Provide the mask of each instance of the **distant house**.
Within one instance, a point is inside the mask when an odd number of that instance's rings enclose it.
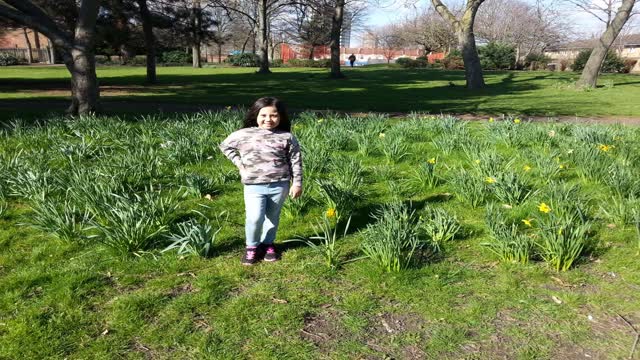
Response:
[[[562,45],[550,48],[545,51],[545,55],[552,59],[556,63],[563,61],[573,62],[581,51],[593,48],[599,39],[588,39],[586,40],[579,40]],[[622,58],[626,60],[636,60],[636,63],[634,67],[631,71],[633,73],[640,73],[640,34],[631,34],[633,35],[620,36],[614,43],[611,48],[613,50]]]

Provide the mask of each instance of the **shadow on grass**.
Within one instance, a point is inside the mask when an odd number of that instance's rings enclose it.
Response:
[[[164,74],[159,76],[159,84],[146,87],[144,74],[106,77],[100,79],[103,109],[107,113],[123,113],[157,112],[158,108],[170,112],[174,103],[177,111],[194,110],[199,107],[248,105],[258,97],[269,95],[275,95],[285,99],[291,109],[326,109],[361,112],[401,112],[418,111],[435,113],[444,112],[462,113],[473,112],[495,96],[508,94],[513,95],[542,88],[541,81],[553,78],[552,73],[518,77],[511,72],[496,72],[487,74],[488,88],[474,91],[464,88],[465,79],[462,71],[376,69],[363,71],[346,71],[348,79],[330,80],[325,72],[304,70],[280,72],[267,76],[257,76],[252,73],[224,73]],[[0,99],[1,117],[16,116],[33,112],[63,111],[67,104],[65,98],[69,95],[54,93],[46,96],[46,92],[69,91],[68,79],[36,79],[4,78],[0,92],[27,93],[24,98],[12,99]],[[490,106],[489,111],[504,112],[512,109]]]

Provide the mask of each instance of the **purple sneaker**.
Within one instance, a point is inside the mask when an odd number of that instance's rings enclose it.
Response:
[[[246,251],[241,260],[242,265],[254,265],[257,261],[258,260],[257,255],[257,247],[248,247],[247,246]]]
[[[265,245],[266,249],[264,257],[264,261],[271,262],[277,261],[278,259],[278,255],[275,246],[272,244],[267,244],[269,245]]]

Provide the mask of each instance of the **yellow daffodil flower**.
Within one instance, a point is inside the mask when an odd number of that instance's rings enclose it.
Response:
[[[432,158],[427,161],[429,164],[436,164],[436,158]]]
[[[336,209],[334,208],[329,208],[326,212],[325,214],[327,218],[334,218],[336,215]]]
[[[539,204],[538,208],[540,212],[547,213],[551,212],[553,210],[545,203],[543,202]]]
[[[523,168],[523,169],[525,172],[529,172],[532,168],[528,165],[525,165]]]
[[[386,134],[385,136],[385,133],[380,133],[379,136],[380,139],[385,138]]]
[[[530,219],[523,219],[521,220],[526,226],[531,227],[532,227],[532,221],[534,220]]]
[[[491,184],[496,183],[496,179],[493,177],[486,177],[485,182],[489,184]]]
[[[488,121],[489,123],[493,123],[495,121],[493,117],[490,117]]]
[[[515,124],[517,124],[521,123],[521,120],[519,118],[515,118],[514,121]]]

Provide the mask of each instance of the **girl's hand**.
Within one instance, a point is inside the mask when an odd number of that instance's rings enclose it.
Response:
[[[302,188],[299,186],[292,186],[289,192],[289,196],[294,199],[300,197],[302,193]]]

